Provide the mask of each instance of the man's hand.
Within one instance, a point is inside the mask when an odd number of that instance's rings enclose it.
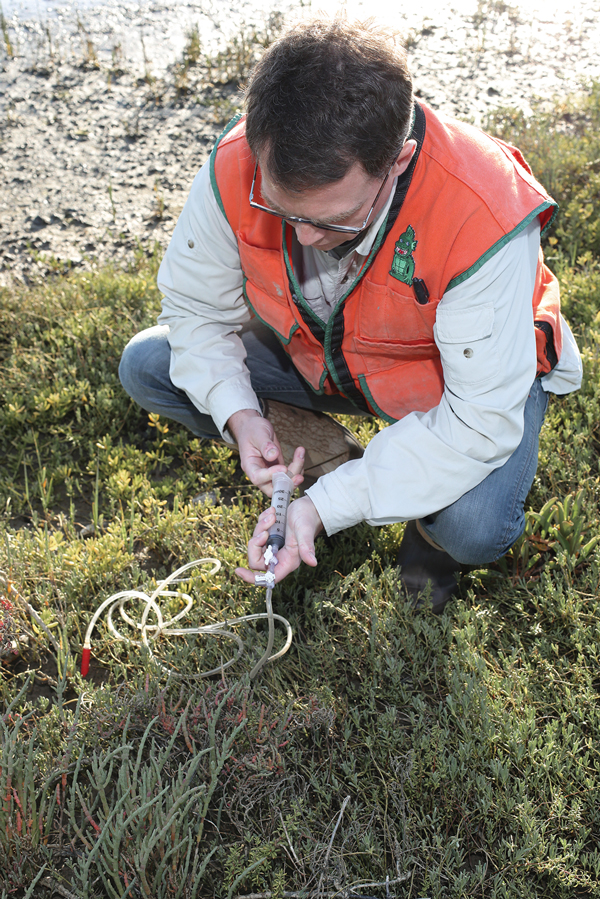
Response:
[[[295,450],[293,460],[288,469],[284,462],[280,446],[271,422],[254,410],[247,409],[236,412],[228,419],[227,426],[236,439],[239,449],[242,468],[252,483],[259,487],[268,497],[272,497],[272,474],[278,471],[287,471],[297,487],[303,482],[304,448],[299,447]]]
[[[317,564],[314,547],[315,536],[322,530],[322,522],[315,506],[308,496],[304,496],[290,503],[287,515],[285,546],[277,553],[278,563],[275,568],[275,579],[277,583],[299,566],[302,561],[314,568]],[[275,510],[271,508],[261,514],[248,545],[248,557],[250,568],[257,570],[265,570],[264,553],[270,527],[275,523]],[[236,574],[249,584],[255,584],[255,571],[243,568],[236,568]]]

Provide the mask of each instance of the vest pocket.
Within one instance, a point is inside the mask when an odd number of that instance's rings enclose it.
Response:
[[[357,337],[383,344],[387,340],[403,345],[434,344],[433,331],[439,300],[433,297],[424,305],[418,303],[412,287],[399,282],[390,287],[391,277],[385,285],[371,282],[366,277],[362,284],[362,294],[357,312]]]
[[[435,359],[426,359],[401,363],[383,371],[360,374],[358,378],[360,388],[372,409],[382,418],[390,423],[400,419],[414,411],[425,412],[439,404],[443,393],[444,381],[439,356]]]
[[[443,393],[443,378],[438,349],[434,340],[433,329],[439,300],[431,297],[427,304],[419,304],[411,287],[400,282],[380,284],[364,280],[355,319],[355,331],[350,330],[351,307],[347,307],[347,339],[351,369],[360,372],[358,379],[360,388],[372,409],[386,421],[393,422],[414,411],[426,411],[438,404]]]
[[[450,387],[473,387],[480,384],[484,384],[497,377],[500,369],[499,354],[493,338],[494,318],[494,308],[492,303],[482,303],[468,309],[438,308],[436,323],[434,327],[434,336],[441,355],[445,383]]]
[[[356,336],[352,341],[352,348],[362,360],[360,364],[365,371],[378,371],[391,369],[401,361],[418,361],[439,358],[439,351],[433,339],[429,340],[422,340],[406,341],[395,339],[379,340]]]

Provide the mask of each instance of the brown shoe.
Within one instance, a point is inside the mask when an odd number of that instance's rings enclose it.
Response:
[[[262,400],[265,416],[272,423],[283,453],[284,460],[288,465],[292,460],[294,451],[299,445],[306,449],[303,489],[308,488],[322,475],[332,471],[349,460],[361,458],[364,452],[364,448],[349,430],[334,419],[324,413],[312,411],[270,400]]]

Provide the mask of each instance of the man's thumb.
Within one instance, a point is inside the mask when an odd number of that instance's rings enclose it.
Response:
[[[269,461],[273,460],[277,458],[279,454],[276,446],[272,443],[266,444],[262,454],[265,459]]]
[[[317,560],[314,549],[314,545],[311,541],[303,540],[298,542],[298,546],[300,558],[307,564],[313,567],[317,566]]]

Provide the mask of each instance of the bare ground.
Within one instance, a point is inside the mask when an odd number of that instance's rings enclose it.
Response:
[[[66,54],[31,52],[22,43],[18,55],[9,56],[6,31],[0,64],[0,286],[39,278],[72,267],[92,268],[109,260],[126,266],[135,254],[167,243],[196,171],[206,160],[217,135],[240,102],[237,72],[216,64],[210,70],[199,60],[184,67],[180,58],[154,76],[121,58],[114,47],[111,57],[103,60],[94,51],[94,34],[86,31],[80,50]],[[435,107],[482,124],[490,110],[502,104],[530,110],[533,97],[552,98],[577,89],[585,79],[600,78],[600,0],[591,0],[559,16],[550,14],[528,21],[501,0],[487,0],[470,17],[447,11],[434,20],[413,17],[404,28],[417,93]]]

